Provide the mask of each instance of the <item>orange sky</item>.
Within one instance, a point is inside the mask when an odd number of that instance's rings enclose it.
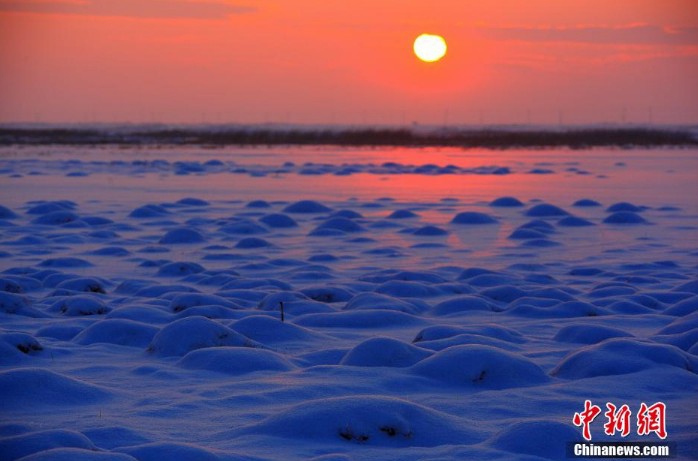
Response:
[[[615,122],[698,123],[698,2],[694,0],[419,0],[255,0],[0,0],[0,122],[201,122],[380,123],[568,123]],[[444,60],[431,64],[419,62],[412,53],[412,40],[423,31],[444,35],[450,48]]]

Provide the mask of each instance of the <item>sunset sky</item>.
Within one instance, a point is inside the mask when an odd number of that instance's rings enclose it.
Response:
[[[399,124],[412,122],[445,124],[512,123],[698,123],[698,0],[416,0],[249,0],[0,0],[0,122],[97,122],[258,123],[262,122]],[[441,34],[448,42],[448,54],[438,63],[423,63],[414,56],[411,42],[422,32]]]

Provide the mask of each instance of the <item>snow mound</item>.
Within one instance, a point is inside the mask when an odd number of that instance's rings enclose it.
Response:
[[[572,206],[577,207],[600,207],[601,205],[599,202],[591,199],[582,199],[575,201],[572,205]]]
[[[285,207],[283,211],[289,213],[324,213],[332,211],[330,208],[316,201],[310,200],[303,200],[294,203]]]
[[[695,350],[698,343],[698,328],[695,328],[682,333],[663,335],[655,335],[652,339],[659,342],[676,346],[686,351]]]
[[[105,449],[111,449],[123,446],[129,446],[146,443],[150,441],[139,432],[122,426],[101,426],[93,428],[88,428],[82,431],[96,446]]]
[[[182,356],[193,350],[202,348],[228,346],[239,347],[259,347],[255,342],[218,322],[199,316],[191,316],[171,322],[156,334],[148,347],[148,351],[161,356]]]
[[[527,295],[526,292],[512,285],[495,285],[481,291],[481,295],[489,298],[494,301],[507,304],[512,302]],[[492,310],[499,311],[504,310],[499,305]]]
[[[55,288],[59,284],[64,281],[73,279],[81,277],[79,275],[67,272],[51,269],[48,269],[41,271],[42,274],[37,280],[41,279],[43,282],[43,288]]]
[[[684,333],[698,328],[698,310],[689,315],[677,319],[659,331],[659,334],[673,334]]]
[[[509,239],[516,240],[541,239],[547,239],[547,234],[534,229],[523,229],[519,228],[514,230],[508,237]]]
[[[373,283],[381,283],[393,280],[422,282],[436,284],[443,283],[447,281],[445,278],[435,273],[428,271],[391,270],[383,270],[360,277],[361,282],[362,281]]]
[[[78,432],[66,430],[49,430],[45,431],[37,431],[0,439],[0,452],[2,455],[2,459],[14,460],[40,452],[56,448],[79,448],[87,450],[96,450],[95,445],[84,435]]]
[[[65,210],[59,210],[50,213],[41,215],[32,221],[33,224],[47,225],[58,226],[71,223],[79,220],[79,216],[71,211]]]
[[[50,258],[42,261],[39,265],[41,267],[72,268],[85,267],[89,267],[93,265],[89,262],[80,258],[72,257],[61,257],[57,258]]]
[[[131,253],[128,250],[122,247],[110,246],[106,246],[108,247],[103,247],[90,252],[90,254],[99,256],[103,256],[120,257],[127,256]]]
[[[25,356],[32,356],[42,351],[43,347],[34,337],[28,334],[19,332],[9,332],[7,333],[0,333],[0,365],[20,364]]]
[[[61,282],[55,288],[81,292],[95,293],[106,294],[105,286],[106,284],[103,280],[99,280],[95,278],[85,278],[80,277],[76,278],[72,278]]]
[[[432,297],[440,295],[441,293],[438,289],[429,284],[413,281],[390,280],[377,287],[374,292],[390,296],[400,297],[419,298]]]
[[[353,458],[347,455],[336,453],[321,455],[309,459],[309,461],[353,461]]]
[[[245,205],[246,208],[270,208],[271,206],[272,205],[268,202],[264,200],[252,200]]]
[[[698,369],[698,359],[674,346],[632,339],[620,338],[613,338],[568,354],[551,373],[554,376],[569,379],[575,379],[599,376],[628,374],[649,369],[671,366],[694,372]]]
[[[467,270],[458,276],[458,280],[467,280],[470,285],[481,287],[498,287],[508,283],[517,283],[520,281],[514,276],[502,273],[489,271],[479,273],[479,274],[472,270],[467,272]]]
[[[223,286],[222,290],[258,289],[265,288],[272,288],[276,290],[292,290],[292,286],[285,282],[275,279],[265,279],[243,278],[239,278],[231,281]]]
[[[605,307],[611,312],[617,314],[630,314],[632,315],[639,314],[654,313],[653,309],[650,308],[638,303],[626,300],[619,300],[612,303]]]
[[[468,211],[466,212],[462,212],[456,215],[451,221],[452,224],[471,225],[475,225],[494,224],[498,222],[496,219],[487,214],[479,212]]]
[[[344,310],[389,310],[403,312],[411,314],[417,314],[425,310],[426,306],[403,300],[387,295],[376,293],[360,293],[352,298],[344,307]]]
[[[141,219],[154,218],[162,217],[168,215],[169,215],[169,211],[165,208],[159,205],[152,204],[148,204],[134,209],[129,215],[129,217]]]
[[[413,340],[413,343],[424,341],[428,341],[441,339],[450,337],[467,332],[464,328],[458,326],[442,325],[435,325],[423,329],[417,334]]]
[[[500,197],[490,202],[488,206],[495,207],[521,207],[525,205],[518,199],[514,197],[504,196],[506,197]]]
[[[150,324],[164,324],[172,320],[172,315],[165,309],[158,306],[150,305],[144,305],[140,306],[136,305],[127,305],[123,306],[118,306],[105,317],[109,319],[122,319],[133,320],[139,322],[146,322]]]
[[[439,227],[431,225],[427,225],[419,228],[413,231],[412,234],[418,236],[441,236],[448,235],[449,232]]]
[[[41,337],[45,337],[57,339],[63,341],[69,341],[71,340],[84,329],[84,324],[81,322],[74,323],[69,321],[67,322],[62,322],[58,324],[51,324],[41,328],[36,331],[36,336]]]
[[[417,216],[419,215],[409,210],[396,210],[390,214],[387,218],[390,219],[407,219],[419,217]]]
[[[608,314],[606,310],[593,304],[579,301],[569,301],[559,303],[544,299],[545,303],[541,302],[537,304],[532,301],[536,298],[530,298],[523,302],[508,310],[507,313],[526,317],[537,318],[563,318],[586,317],[593,317]]]
[[[531,217],[552,217],[565,216],[569,214],[568,212],[554,205],[549,204],[545,203],[541,203],[532,207],[524,213],[525,215]]]
[[[476,311],[489,311],[493,310],[493,306],[487,301],[480,297],[472,295],[464,295],[444,301],[433,307],[433,314],[442,316],[446,315],[466,313]]]
[[[5,292],[13,293],[17,294],[22,293],[26,290],[16,281],[11,279],[5,278],[0,278],[0,291]]]
[[[205,241],[204,236],[196,230],[188,228],[179,228],[177,229],[173,229],[167,232],[159,241],[160,244],[185,244],[200,243]]]
[[[414,316],[405,313],[388,310],[370,309],[366,310],[343,312],[310,314],[300,317],[295,320],[295,324],[309,327],[324,328],[345,328],[388,329],[393,326],[395,327],[418,324],[422,324],[422,320]]]
[[[124,454],[119,453],[103,452],[78,448],[54,448],[27,456],[19,459],[19,461],[138,461],[134,457]]]
[[[314,301],[306,297],[303,293],[297,292],[280,292],[267,295],[258,303],[258,308],[262,310],[275,311],[279,312],[283,301],[285,314],[299,315],[313,313],[334,312],[334,309],[325,303]]]
[[[51,406],[77,406],[102,402],[110,398],[110,393],[103,388],[41,368],[19,368],[0,372],[0,401],[5,409],[15,408],[20,409],[31,407],[36,405]]]
[[[638,291],[634,287],[627,285],[623,284],[611,285],[604,284],[596,287],[586,295],[591,299],[610,298],[632,295]]]
[[[272,213],[259,218],[259,221],[271,228],[288,228],[297,227],[298,223],[292,218],[287,215],[279,213]]]
[[[688,282],[687,282],[680,285],[674,288],[673,291],[684,292],[696,294],[698,294],[698,280],[693,280]]]
[[[537,219],[538,220],[533,220],[523,224],[517,228],[520,229],[528,229],[535,230],[542,233],[547,234],[555,233],[555,229],[553,225],[543,220]]]
[[[412,371],[416,374],[450,384],[475,388],[490,389],[502,389],[538,385],[550,380],[539,366],[522,356],[490,346],[469,344],[447,348],[413,366]]]
[[[30,317],[45,317],[45,314],[32,307],[29,298],[19,294],[4,291],[0,291],[0,312],[25,316]]]
[[[66,200],[61,200],[59,201],[43,201],[33,206],[26,211],[27,214],[47,214],[55,211],[66,210],[72,210],[76,208],[76,204],[74,202]]]
[[[631,337],[634,336],[620,329],[598,325],[587,325],[576,324],[569,325],[560,329],[554,338],[556,341],[573,343],[590,344],[595,344],[610,338]]]
[[[566,459],[566,442],[581,440],[581,435],[572,425],[555,421],[539,420],[537,421],[522,421],[509,426],[491,438],[487,443],[495,448],[520,455],[530,455],[535,457],[556,460]]]
[[[122,452],[135,458],[139,461],[183,460],[190,461],[220,461],[222,458],[213,452],[202,447],[190,444],[180,443],[157,442],[133,446],[118,448],[114,451]],[[229,456],[224,459],[236,459]]]
[[[550,169],[542,168],[533,168],[526,173],[531,174],[536,174],[540,175],[551,174],[555,173],[555,171]]]
[[[187,197],[177,201],[176,204],[182,206],[200,207],[204,207],[210,205],[207,201],[200,199],[191,197]]]
[[[67,316],[79,316],[102,315],[108,313],[111,309],[105,305],[103,301],[95,296],[87,295],[77,295],[63,298],[52,305],[51,310],[55,311]]]
[[[482,436],[454,417],[408,401],[392,397],[355,395],[354,396],[331,398],[305,402],[290,408],[261,422],[241,430],[241,434],[257,433],[292,439],[319,440],[328,442],[343,441],[368,445],[429,447],[450,444],[473,444],[481,441]]]
[[[265,315],[255,315],[246,317],[235,322],[230,328],[253,340],[263,344],[272,344],[288,342],[292,341],[296,342],[308,341],[318,339],[326,339],[328,338],[309,329],[287,322],[281,322],[280,318],[276,318]]]
[[[43,348],[39,342],[32,336],[26,333],[18,332],[0,332],[0,343],[3,343],[12,347],[24,354],[29,354],[41,351]]]
[[[230,375],[239,375],[262,371],[289,371],[295,367],[280,354],[262,349],[227,347],[217,347],[193,350],[179,360],[178,365],[184,368],[213,371]]]
[[[169,285],[167,284],[163,285],[159,285],[155,284],[153,285],[145,286],[137,291],[136,290],[135,296],[140,297],[153,298],[162,297],[170,293],[180,292],[184,293],[191,292],[197,292],[199,291],[191,287],[184,285]]]
[[[234,309],[239,308],[236,304],[220,296],[200,293],[185,293],[177,295],[173,298],[170,304],[170,309],[175,313],[183,311],[192,307],[205,306],[220,306],[225,308]]]
[[[441,351],[452,347],[466,345],[480,345],[489,346],[507,351],[519,351],[520,347],[498,339],[479,334],[464,333],[442,339],[430,341],[420,341],[419,346],[425,349],[433,351]]]
[[[524,247],[543,248],[555,247],[561,245],[559,242],[543,238],[544,239],[534,239],[526,240],[520,245]]]
[[[395,339],[382,337],[368,339],[356,346],[347,353],[339,364],[344,365],[370,367],[409,367],[431,355],[430,352],[420,348]]]
[[[604,223],[609,224],[621,224],[625,225],[646,224],[649,222],[643,218],[643,217],[636,213],[628,211],[620,211],[612,214],[603,220]]]
[[[522,334],[514,330],[493,324],[470,324],[466,327],[462,326],[436,325],[425,328],[418,333],[412,342],[415,343],[425,341],[433,341],[462,335],[468,333],[482,335],[499,340],[512,343],[524,343],[526,341]]]
[[[6,291],[18,293],[22,293],[41,289],[43,285],[42,282],[45,278],[58,272],[53,270],[43,270],[32,273],[31,276],[15,275],[8,275],[0,280],[0,288],[2,291]],[[3,285],[8,282],[19,286],[19,290],[7,289],[9,288]]]
[[[458,276],[458,280],[466,280],[471,279],[479,275],[494,274],[499,273],[488,269],[485,269],[481,267],[470,267],[462,270]]]
[[[272,247],[271,243],[264,239],[252,237],[247,237],[249,238],[244,238],[239,241],[235,246],[235,248],[242,249],[254,249],[268,247]]]
[[[340,217],[336,217],[325,221],[315,228],[314,233],[318,231],[327,230],[335,230],[340,231],[346,233],[352,233],[361,232],[365,231],[365,228],[351,219]]]
[[[183,276],[199,273],[205,271],[204,267],[196,263],[192,262],[173,262],[162,265],[159,269],[157,273],[158,276],[166,276],[170,277]]]
[[[314,286],[312,287],[303,288],[300,292],[309,298],[316,301],[326,303],[345,302],[351,299],[355,294],[346,289],[334,286]]]
[[[606,209],[606,212],[614,213],[617,212],[631,212],[635,213],[644,211],[646,209],[643,207],[641,207],[628,202],[619,202],[614,204],[613,204]]]
[[[74,342],[84,345],[98,343],[105,343],[136,347],[142,348],[148,346],[159,329],[145,323],[124,319],[106,319],[95,323],[86,328],[73,338]]]
[[[6,220],[19,218],[17,217],[19,216],[10,209],[4,206],[0,205],[0,219]]]

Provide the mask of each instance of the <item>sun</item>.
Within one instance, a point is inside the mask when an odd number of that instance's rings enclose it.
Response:
[[[413,48],[415,55],[421,60],[425,62],[435,62],[441,59],[445,56],[447,49],[447,45],[445,40],[442,36],[424,33],[418,36],[414,41]]]

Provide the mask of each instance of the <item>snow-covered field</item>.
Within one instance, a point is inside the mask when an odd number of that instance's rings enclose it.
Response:
[[[698,194],[696,150],[513,150],[281,148],[137,148],[3,147],[0,154],[0,460],[156,460],[565,459],[567,444],[584,440],[573,419],[588,399],[603,411],[590,425],[592,441],[671,442],[680,459],[698,459]],[[637,432],[641,404],[665,403],[666,438]],[[604,434],[606,402],[631,409],[629,436]]]

